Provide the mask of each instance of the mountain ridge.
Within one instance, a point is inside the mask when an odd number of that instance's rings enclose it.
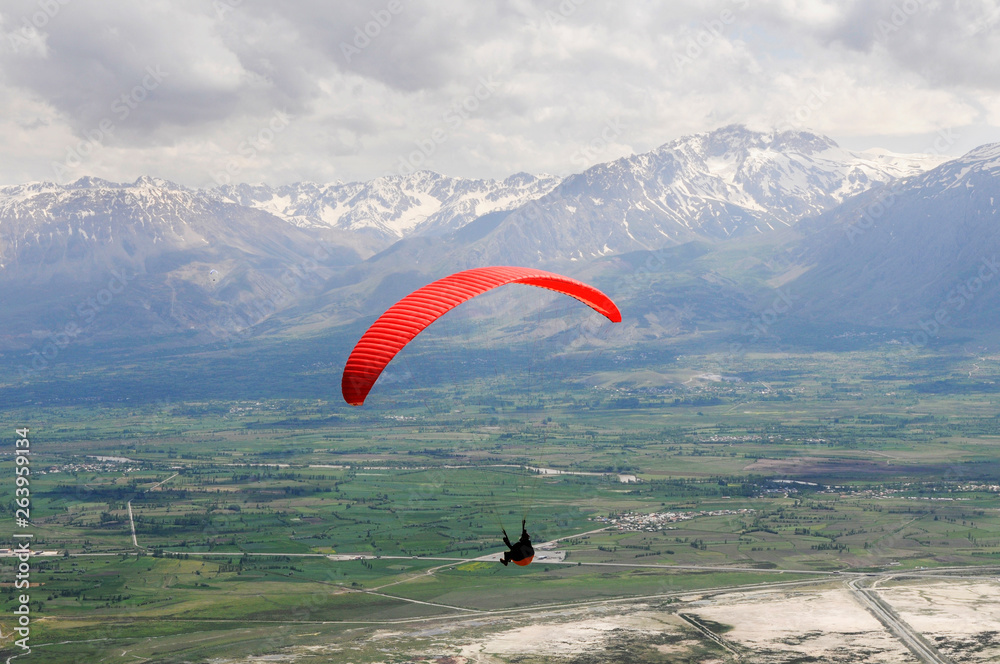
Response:
[[[868,155],[842,150],[830,139],[806,132],[757,132],[733,125],[713,131],[684,137],[649,152],[593,166],[582,173],[569,176],[547,194],[514,211],[479,244],[479,255],[491,262],[578,260],[639,250],[650,250],[694,240],[716,240],[763,234],[793,225],[803,218],[820,213],[873,186],[922,171],[946,159],[936,155],[896,155],[883,151]],[[776,150],[775,146],[795,148],[787,154]]]
[[[1000,254],[1000,143],[982,145],[929,171],[865,192],[847,205],[806,221],[801,230],[807,233],[796,260],[810,268],[790,284],[805,293],[822,293],[803,303],[803,313],[815,317],[823,307],[842,312],[841,320],[871,325],[929,326],[992,325],[1000,322],[1000,291],[991,266]],[[964,282],[983,278],[979,271],[985,265],[990,277],[974,292],[961,290]]]
[[[350,323],[401,291],[451,271],[492,264],[560,267],[569,273],[602,275],[629,262],[603,260],[701,242],[708,254],[723,243],[769,237],[809,219],[802,233],[829,211],[893,183],[918,177],[941,156],[843,151],[830,139],[807,132],[754,132],[738,125],[676,139],[652,151],[600,164],[564,179],[516,173],[502,181],[453,178],[425,171],[361,183],[227,186],[201,190],[146,176],[121,184],[87,176],[66,185],[42,182],[0,187],[0,284],[8,309],[21,316],[0,342],[9,347],[22,346],[36,330],[51,329],[53,314],[45,299],[83,297],[114,270],[131,274],[129,289],[100,322],[108,334],[135,334],[150,325],[164,333],[223,338],[250,330],[315,329]],[[726,311],[744,311],[749,298],[733,277],[701,268],[685,293],[727,303]],[[669,292],[656,302],[687,312]],[[712,321],[719,315],[694,307]]]

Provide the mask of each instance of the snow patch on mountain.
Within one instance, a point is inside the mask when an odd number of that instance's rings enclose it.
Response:
[[[336,236],[338,241],[367,257],[408,236],[445,236],[490,213],[510,212],[478,228],[478,260],[529,261],[596,256],[667,246],[697,239],[723,239],[770,232],[831,209],[848,198],[887,182],[913,177],[946,160],[939,155],[899,155],[883,150],[847,151],[828,138],[806,132],[759,132],[734,124],[717,130],[683,137],[651,151],[597,165],[564,179],[519,173],[502,180],[456,179],[428,171],[381,177],[368,182],[298,183],[282,186],[239,184],[204,190],[189,189],[161,179],[144,176],[124,185],[87,176],[65,186],[41,181],[0,188],[0,223],[10,244],[44,234],[73,235],[90,243],[121,242],[143,227],[149,244],[165,242],[176,247],[211,244],[228,235],[226,220],[261,214],[307,231]]]
[[[488,213],[516,208],[547,193],[559,183],[558,177],[546,176],[538,177],[520,173],[501,181],[452,178],[428,171],[420,171],[406,176],[384,176],[368,182],[336,183],[330,184],[300,183],[274,188],[264,185],[226,185],[211,191],[220,199],[263,210],[299,226],[324,226],[354,232],[367,233],[393,240],[417,233],[439,234],[455,230]]]
[[[546,260],[568,259],[588,254],[595,255],[653,249],[698,239],[722,239],[772,232],[835,207],[848,198],[881,184],[923,172],[948,159],[939,155],[900,155],[882,150],[852,152],[839,147],[832,139],[803,131],[757,132],[737,124],[717,130],[683,137],[649,152],[594,166],[580,174],[571,176],[532,204],[530,211],[513,212],[491,240],[484,240],[497,260],[535,259],[540,255]]]

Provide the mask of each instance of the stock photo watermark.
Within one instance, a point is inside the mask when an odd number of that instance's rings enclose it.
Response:
[[[290,116],[285,111],[275,111],[266,124],[253,133],[247,135],[238,145],[235,152],[243,161],[233,157],[227,160],[221,169],[212,172],[211,177],[218,186],[232,184],[236,176],[242,171],[247,161],[255,159],[261,152],[270,149],[278,136],[286,130],[290,123]]]
[[[347,63],[351,63],[353,59],[359,55],[372,44],[403,10],[404,6],[402,0],[390,0],[384,8],[370,11],[371,20],[354,27],[353,38],[350,43],[342,41],[339,45],[342,55]]]
[[[44,343],[40,346],[29,351],[27,355],[31,358],[30,365],[18,365],[18,373],[21,378],[27,378],[49,368],[55,361],[62,351],[83,335],[87,329],[97,318],[99,314],[107,309],[117,297],[124,293],[129,283],[137,277],[138,273],[127,275],[125,271],[113,270],[105,286],[78,303],[74,311],[75,316],[64,324],[61,329],[48,331],[43,337]]]
[[[555,10],[550,9],[546,10],[544,16],[550,28],[554,27],[563,22],[574,14],[580,6],[581,6],[588,0],[561,0]]]
[[[572,155],[570,159],[572,163],[582,169],[586,169],[603,153],[609,148],[612,140],[618,138],[623,133],[623,126],[620,116],[606,121],[598,135],[589,141]]]
[[[423,137],[414,141],[417,149],[399,156],[394,174],[404,176],[412,174],[421,168],[453,134],[481,108],[482,104],[491,98],[500,87],[493,75],[479,77],[477,84],[468,94],[451,102],[448,109],[441,116],[442,124],[436,127]]]
[[[37,0],[36,5],[39,10],[22,16],[20,27],[7,35],[9,43],[13,50],[18,51],[23,47],[30,47],[39,36],[39,31],[46,27],[52,19],[56,17],[66,5],[70,4],[71,0]]]
[[[243,0],[214,0],[213,5],[217,18],[221,20],[225,18],[227,14],[234,11],[242,5],[243,5]]]
[[[891,209],[895,204],[901,191],[904,181],[897,179],[880,190],[873,201],[865,205],[858,213],[858,217],[847,226],[845,230],[848,240],[852,243],[859,237],[875,226],[877,221]],[[924,152],[934,155],[944,155],[957,141],[959,137],[950,129],[940,129],[935,138]]]
[[[295,293],[302,291],[310,280],[322,278],[318,273],[322,268],[320,262],[330,257],[336,249],[333,245],[320,241],[315,248],[311,256],[305,257],[297,264],[286,268],[279,277],[282,289],[269,292],[266,296],[252,300],[247,315],[241,323],[222,316],[217,320],[219,331],[212,331],[213,335],[222,340],[226,345],[227,349],[232,350],[235,344],[251,335],[253,327],[279,311],[282,304],[293,299]]]
[[[875,24],[875,36],[877,41],[885,41],[889,36],[903,29],[917,13],[930,3],[926,0],[905,0],[891,5],[889,13],[884,17],[877,20]]]
[[[693,35],[688,38],[681,53],[675,53],[673,57],[673,64],[675,73],[681,73],[684,69],[702,56],[717,40],[725,38],[725,29],[736,23],[737,15],[732,9],[726,8],[719,12],[715,18],[705,20],[700,23],[699,28]],[[739,10],[744,10],[750,5],[750,0],[732,0],[732,4]]]
[[[105,116],[92,128],[83,132],[82,140],[68,147],[64,159],[60,162],[52,162],[52,171],[57,179],[64,180],[71,171],[81,166],[87,158],[105,146],[106,141],[113,137],[119,123],[123,122],[149,97],[150,93],[157,89],[168,75],[159,65],[146,66],[145,74],[136,85],[124,92],[110,104],[111,116]]]
[[[777,287],[775,296],[769,306],[753,316],[741,326],[740,333],[741,340],[730,344],[725,360],[732,362],[744,358],[750,346],[758,342],[771,331],[774,324],[783,316],[789,313],[798,297],[785,289]]]
[[[14,520],[18,531],[13,534],[16,544],[11,550],[18,561],[13,586],[15,590],[30,590],[31,567],[30,562],[31,552],[30,541],[35,535],[27,530],[31,527],[30,457],[31,449],[29,436],[30,430],[26,427],[16,428],[15,455],[15,508]],[[31,652],[29,643],[31,617],[30,594],[26,592],[17,596],[16,605],[13,611],[17,621],[15,631],[21,638],[13,642],[27,654]]]
[[[811,86],[807,95],[799,102],[793,108],[776,126],[776,130],[780,132],[789,131],[803,128],[814,113],[820,110],[833,95],[826,89],[824,85],[820,83],[819,87]]]
[[[903,338],[902,343],[903,350],[910,351],[925,347],[948,327],[953,324],[952,316],[964,310],[986,287],[995,284],[994,279],[1000,271],[1000,264],[996,255],[982,260],[976,269],[974,275],[960,280],[953,286],[931,315],[918,321],[919,330]]]

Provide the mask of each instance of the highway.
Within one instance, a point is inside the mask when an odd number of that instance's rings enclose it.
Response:
[[[954,662],[941,654],[917,632],[898,616],[889,604],[884,601],[873,588],[863,586],[872,580],[868,578],[863,577],[851,579],[846,585],[861,603],[922,662],[926,664],[954,664]]]
[[[739,588],[759,590],[828,581],[839,576],[856,599],[908,649],[924,664],[955,664],[902,619],[878,593],[876,586],[883,581],[899,577],[942,578],[959,578],[999,573],[996,567],[970,568],[942,568],[888,572],[834,572],[803,569],[763,569],[744,567],[612,562],[580,562],[551,560],[543,564],[616,568],[631,568],[728,572],[752,572],[764,575],[809,575],[809,579],[745,585]],[[370,589],[350,588],[335,583],[321,582],[336,586],[342,591],[372,594],[407,602],[422,604],[468,615],[497,615],[523,611],[523,607],[512,610],[487,610],[423,601],[382,592],[385,588],[406,583],[420,577],[425,577],[445,568],[476,561],[489,562],[496,561],[503,551],[498,551],[473,558],[437,556],[375,556],[364,554],[278,553],[165,551],[166,554],[184,554],[191,557],[282,556],[301,558],[327,558],[332,561],[367,560],[373,559],[434,561],[443,563],[397,581]],[[582,601],[534,606],[533,610],[561,608],[626,601],[643,601],[676,596],[655,594],[650,596]],[[419,618],[382,621],[343,621],[361,624],[390,624],[398,622],[416,622],[444,617],[440,615]],[[745,654],[739,646],[706,635],[738,658]],[[130,502],[128,509],[134,547],[141,548],[137,540]],[[117,553],[74,553],[73,557],[121,555]],[[560,538],[568,539],[606,530],[602,528]],[[697,630],[704,633],[706,629],[685,618]],[[149,488],[157,488],[177,475],[176,474]],[[546,543],[545,549],[550,550],[555,541]],[[717,590],[734,591],[736,587]]]

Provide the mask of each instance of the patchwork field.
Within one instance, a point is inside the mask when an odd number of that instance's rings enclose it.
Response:
[[[692,357],[669,369],[681,382],[655,390],[601,384],[527,397],[472,380],[451,391],[428,387],[426,394],[388,393],[388,401],[359,411],[303,400],[162,402],[135,405],[38,407],[7,412],[8,420],[31,428],[31,520],[31,557],[31,657],[47,662],[397,662],[802,661],[917,662],[906,640],[876,616],[881,601],[916,642],[953,661],[988,661],[996,656],[997,614],[987,607],[1000,565],[999,404],[992,392],[936,393],[910,378],[858,377],[866,358],[847,355],[832,358],[776,356],[756,359],[761,376],[744,371],[740,382],[705,379],[712,358]],[[15,642],[17,558],[1,556],[0,643],[6,656],[22,654]],[[514,534],[526,517],[537,560],[525,569],[499,565],[501,527]],[[14,478],[13,446],[2,457],[7,478]]]

